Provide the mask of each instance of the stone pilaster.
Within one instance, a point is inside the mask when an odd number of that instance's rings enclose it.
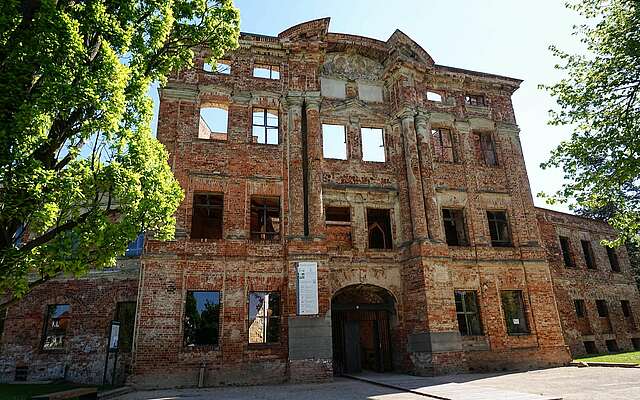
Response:
[[[302,159],[301,116],[303,97],[297,93],[290,93],[287,97],[287,111],[288,117],[287,130],[287,143],[288,147],[287,152],[288,176],[288,232],[285,233],[291,237],[302,237],[304,233],[304,217],[303,178]]]
[[[413,240],[420,240],[428,237],[427,225],[425,215],[425,207],[423,193],[421,174],[421,168],[418,155],[414,116],[415,112],[409,109],[405,109],[399,115],[401,122],[401,134],[406,165],[407,181],[411,214]]]
[[[307,94],[305,97],[307,141],[308,173],[308,195],[309,207],[308,211],[309,221],[309,236],[314,237],[324,237],[325,233],[324,216],[323,218],[324,209],[322,195],[322,141],[320,117],[320,107],[321,99],[319,91],[318,93]]]

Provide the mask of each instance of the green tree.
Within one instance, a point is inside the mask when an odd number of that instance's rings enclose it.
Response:
[[[211,58],[218,58],[228,49],[236,47],[239,34],[239,13],[230,0],[107,0],[85,1],[63,0],[3,0],[0,4],[0,293],[11,299],[20,298],[34,286],[62,273],[81,274],[89,269],[113,265],[117,256],[123,254],[128,243],[142,231],[152,232],[159,239],[172,238],[175,223],[173,215],[184,194],[169,169],[165,148],[151,135],[152,102],[147,92],[152,82],[164,82],[169,74],[192,64],[194,49],[205,47],[211,49]]]
[[[562,63],[555,67],[566,72],[566,77],[557,83],[546,87],[557,100],[559,109],[552,113],[551,124],[572,126],[573,132],[570,140],[564,141],[553,151],[549,160],[542,167],[561,167],[567,181],[559,191],[549,198],[548,202],[576,200],[574,207],[595,210],[611,204],[612,212],[607,219],[619,233],[619,239],[607,245],[616,246],[636,237],[640,229],[640,3],[636,0],[584,0],[566,5],[581,14],[586,20],[586,24],[575,27],[575,33],[586,47],[585,55],[570,55],[552,46],[552,50]]]

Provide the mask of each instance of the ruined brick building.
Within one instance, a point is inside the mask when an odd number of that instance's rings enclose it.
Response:
[[[521,80],[439,65],[415,42],[398,30],[386,41],[328,32],[329,18],[293,26],[276,36],[242,34],[239,48],[214,65],[205,64],[206,48],[197,54],[194,68],[175,74],[161,90],[158,137],[168,150],[173,171],[186,193],[177,215],[176,241],[146,241],[141,258],[126,259],[138,273],[131,280],[126,268],[92,274],[82,280],[59,280],[42,287],[5,313],[0,379],[65,377],[95,383],[102,378],[109,320],[120,318],[117,304],[135,302],[135,329],[128,329],[130,341],[117,366],[134,386],[186,386],[324,380],[336,373],[366,370],[436,374],[459,371],[541,367],[566,364],[572,355],[640,348],[640,332],[633,316],[640,316],[640,297],[631,277],[625,249],[604,249],[599,240],[615,237],[613,230],[604,223],[537,208],[533,204],[511,99]]]

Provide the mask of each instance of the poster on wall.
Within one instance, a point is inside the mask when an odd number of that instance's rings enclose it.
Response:
[[[119,347],[119,335],[120,323],[117,321],[113,321],[112,320],[110,329],[109,346],[109,351],[112,352],[117,351]]]
[[[318,315],[318,291],[317,268],[317,262],[299,262],[297,266],[297,311],[298,315]]]

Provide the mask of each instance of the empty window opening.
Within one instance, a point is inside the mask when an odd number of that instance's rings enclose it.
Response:
[[[255,197],[251,199],[251,214],[250,227],[252,240],[275,241],[279,240],[280,234],[280,199],[277,197]]]
[[[141,255],[143,250],[144,244],[144,234],[140,233],[137,237],[136,239],[129,243],[129,244],[125,252],[125,256],[128,257],[136,257]]]
[[[574,305],[576,313],[576,317],[580,318],[584,318],[586,315],[585,303],[583,299],[574,299]]]
[[[221,239],[223,232],[223,214],[224,202],[222,194],[196,193],[194,196],[191,235],[191,239]]]
[[[215,72],[221,74],[230,75],[231,73],[231,67],[230,62],[221,60],[220,60],[215,63],[216,64],[208,63],[204,63],[204,65],[203,69],[207,72]]]
[[[527,320],[524,304],[522,291],[518,290],[506,290],[501,292],[501,299],[505,317],[507,332],[510,335],[528,334],[529,330]]]
[[[598,315],[599,317],[604,318],[609,316],[609,313],[607,303],[605,300],[596,300],[596,304]]]
[[[506,212],[504,211],[487,211],[487,215],[492,246],[497,247],[508,247],[512,246],[512,242]]]
[[[442,95],[436,92],[428,91],[427,90],[426,96],[427,100],[437,102],[442,102]]]
[[[569,268],[574,268],[575,266],[571,251],[569,238],[564,236],[559,236],[559,242],[560,240],[562,254],[565,266]]]
[[[322,124],[323,153],[323,157],[327,159],[336,159],[347,160],[347,139],[344,125]]]
[[[362,146],[362,156],[363,161],[380,162],[385,162],[385,151],[384,132],[382,128],[361,128]]]
[[[119,352],[130,352],[132,348],[134,327],[136,310],[136,302],[118,302],[116,306],[116,311],[115,320],[120,322],[118,340],[119,344],[118,348]]]
[[[279,342],[280,330],[280,296],[279,292],[250,292],[249,295],[249,343],[255,344],[270,343],[275,343]]]
[[[70,318],[70,306],[67,304],[57,304],[53,305],[48,305],[47,310],[46,322],[42,350],[59,350],[64,349],[66,341],[67,330],[69,326]]]
[[[331,207],[327,206],[325,209],[325,219],[326,223],[346,224],[351,222],[351,216],[349,207]]]
[[[442,212],[446,241],[449,246],[468,246],[465,222],[464,217],[464,210],[460,209],[447,209],[443,208]]]
[[[636,350],[640,351],[640,338],[631,338],[632,345],[634,350]]]
[[[19,382],[24,382],[28,380],[28,373],[29,369],[28,366],[19,366],[17,365],[15,369],[14,381]]]
[[[253,76],[260,78],[276,80],[280,79],[280,67],[273,65],[255,65],[253,69]]]
[[[624,318],[631,318],[632,316],[632,312],[630,304],[631,303],[627,300],[621,300],[621,306]]]
[[[390,210],[386,209],[367,209],[367,218],[368,240],[370,249],[392,249],[393,245],[392,240],[390,216]]]
[[[455,290],[455,299],[457,319],[460,332],[462,336],[478,336],[483,334],[476,291],[466,290]]]
[[[588,269],[596,269],[594,253],[591,244],[591,242],[587,240],[581,240],[581,244],[583,252],[586,265]]]
[[[612,272],[620,272],[620,267],[616,250],[615,249],[610,247],[606,247],[608,257]]]
[[[482,95],[466,95],[465,98],[465,104],[473,106],[485,106],[487,105],[486,98]]]
[[[279,122],[278,111],[274,109],[254,108],[253,110],[252,125],[252,131],[253,143],[276,145],[279,143],[278,132]]]
[[[587,354],[597,354],[598,352],[598,350],[594,341],[584,341],[583,343],[585,350]]]
[[[443,128],[432,129],[432,140],[434,156],[437,162],[444,162],[453,163],[457,161],[453,143],[451,130]]]
[[[214,107],[202,107],[200,110],[199,129],[198,138],[203,139],[209,139],[226,140],[227,138],[228,122],[228,108],[220,106],[216,106]]]
[[[186,347],[207,346],[217,346],[220,334],[220,310],[221,304],[219,291],[187,291],[185,302],[184,331],[184,344]]]
[[[478,134],[480,143],[480,147],[482,160],[486,166],[498,166],[495,143],[492,134],[488,132],[482,132]]]
[[[609,339],[611,340],[605,340],[606,348],[607,346],[607,351],[611,353],[616,353],[620,351],[620,350],[617,344],[617,341],[613,339]]]

